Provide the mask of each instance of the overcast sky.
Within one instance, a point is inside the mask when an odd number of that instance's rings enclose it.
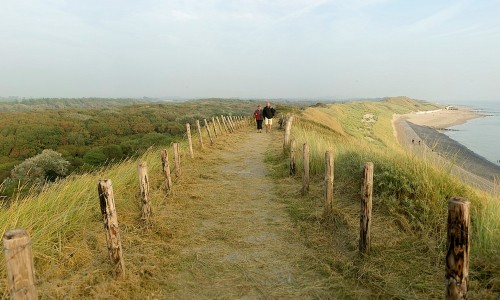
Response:
[[[252,98],[338,98],[377,97],[402,95],[436,101],[465,100],[500,100],[500,0],[467,0],[463,1],[421,0],[394,1],[388,0],[181,0],[177,1],[99,0],[0,0],[0,96],[43,97],[229,97]]]

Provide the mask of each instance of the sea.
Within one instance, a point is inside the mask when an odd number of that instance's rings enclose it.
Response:
[[[460,125],[450,127],[451,131],[445,131],[444,133],[454,140],[465,146],[475,153],[480,155],[496,165],[500,165],[500,100],[495,102],[476,102],[460,103],[460,106],[466,106],[487,116],[469,120],[465,123]]]

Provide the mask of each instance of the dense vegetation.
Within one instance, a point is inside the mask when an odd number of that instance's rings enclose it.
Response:
[[[51,149],[61,153],[63,158],[70,162],[69,171],[84,171],[106,163],[118,161],[141,153],[152,145],[166,145],[185,132],[185,122],[194,125],[194,121],[222,114],[231,114],[250,115],[256,105],[256,101],[220,100],[215,99],[192,101],[180,103],[157,103],[123,99],[123,103],[116,99],[107,100],[99,99],[41,99],[10,103],[1,103],[0,108],[0,120],[0,183],[9,176],[12,169],[24,160],[39,154],[45,149]],[[11,195],[16,184],[12,184],[2,191],[3,195]]]

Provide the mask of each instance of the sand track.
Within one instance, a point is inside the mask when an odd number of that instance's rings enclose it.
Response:
[[[166,294],[171,299],[306,299],[315,294],[316,281],[325,280],[316,271],[308,270],[304,259],[310,255],[310,250],[301,243],[300,234],[295,230],[284,205],[280,200],[272,179],[267,177],[268,171],[264,160],[266,151],[279,151],[282,139],[282,133],[274,132],[270,134],[254,132],[245,128],[247,132],[236,135],[232,138],[229,146],[221,147],[220,151],[209,151],[197,164],[197,168],[186,170],[185,177],[199,180],[182,182],[190,186],[175,194],[174,201],[191,200],[178,214],[188,214],[190,226],[179,229],[185,238],[174,267],[181,271],[171,274],[168,280],[170,289]]]

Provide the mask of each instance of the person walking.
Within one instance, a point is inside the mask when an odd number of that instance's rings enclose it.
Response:
[[[266,127],[266,133],[271,131],[272,125],[272,120],[275,114],[276,114],[276,110],[271,106],[270,102],[267,102],[266,107],[264,107],[263,112],[264,119],[264,123]]]
[[[258,105],[258,106],[254,113],[254,116],[256,120],[257,128],[257,132],[261,133],[262,131],[262,124],[264,119],[263,112],[261,105]]]

